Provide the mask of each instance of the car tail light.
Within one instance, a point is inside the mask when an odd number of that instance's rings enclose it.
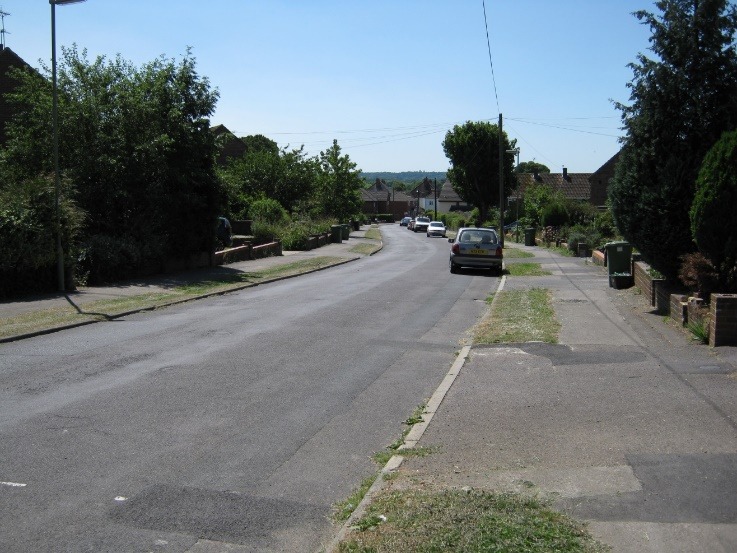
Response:
[[[503,251],[501,247],[497,247],[495,255],[498,257],[502,257],[503,255]]]
[[[461,253],[460,252],[460,246],[458,243],[454,243],[456,244],[453,244],[451,249],[452,253],[457,254]]]

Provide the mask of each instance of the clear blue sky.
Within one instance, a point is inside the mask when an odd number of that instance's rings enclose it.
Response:
[[[630,62],[648,51],[650,31],[630,14],[639,9],[655,10],[651,0],[485,0],[494,77],[490,65],[482,0],[90,0],[56,8],[57,47],[76,44],[91,57],[120,55],[138,66],[161,55],[179,60],[190,46],[199,71],[221,95],[211,123],[225,125],[238,135],[263,134],[282,145],[304,146],[314,156],[337,139],[343,151],[364,171],[445,171],[449,165],[441,147],[446,131],[465,121],[496,120],[502,112],[505,132],[521,146],[520,161],[536,160],[558,173],[564,165],[571,172],[593,172],[619,150],[620,119],[610,100],[629,102]],[[40,59],[50,64],[50,8],[47,0],[0,0],[0,9],[7,12],[5,44],[36,68]]]

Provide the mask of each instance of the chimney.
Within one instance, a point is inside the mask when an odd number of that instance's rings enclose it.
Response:
[[[563,174],[563,179],[567,181],[571,180],[570,179],[568,175],[568,171],[566,167],[564,167],[562,168]]]
[[[541,179],[538,169],[533,169],[533,177],[535,181],[540,181]]]

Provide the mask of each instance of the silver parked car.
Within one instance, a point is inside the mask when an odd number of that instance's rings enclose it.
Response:
[[[450,252],[449,265],[451,273],[457,273],[461,267],[478,268],[487,268],[501,275],[503,268],[503,251],[495,230],[487,228],[464,228],[458,230],[455,238],[447,240],[452,244]]]
[[[427,229],[430,223],[430,219],[427,217],[420,216],[415,219],[415,222],[412,228],[413,232],[423,232],[427,231]]]
[[[427,237],[436,236],[446,237],[446,227],[442,222],[438,221],[431,221],[426,231]]]

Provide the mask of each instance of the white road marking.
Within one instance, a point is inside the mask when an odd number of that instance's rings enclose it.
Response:
[[[0,485],[2,485],[10,487],[25,487],[28,485],[24,483],[9,482],[1,481],[0,480]]]

